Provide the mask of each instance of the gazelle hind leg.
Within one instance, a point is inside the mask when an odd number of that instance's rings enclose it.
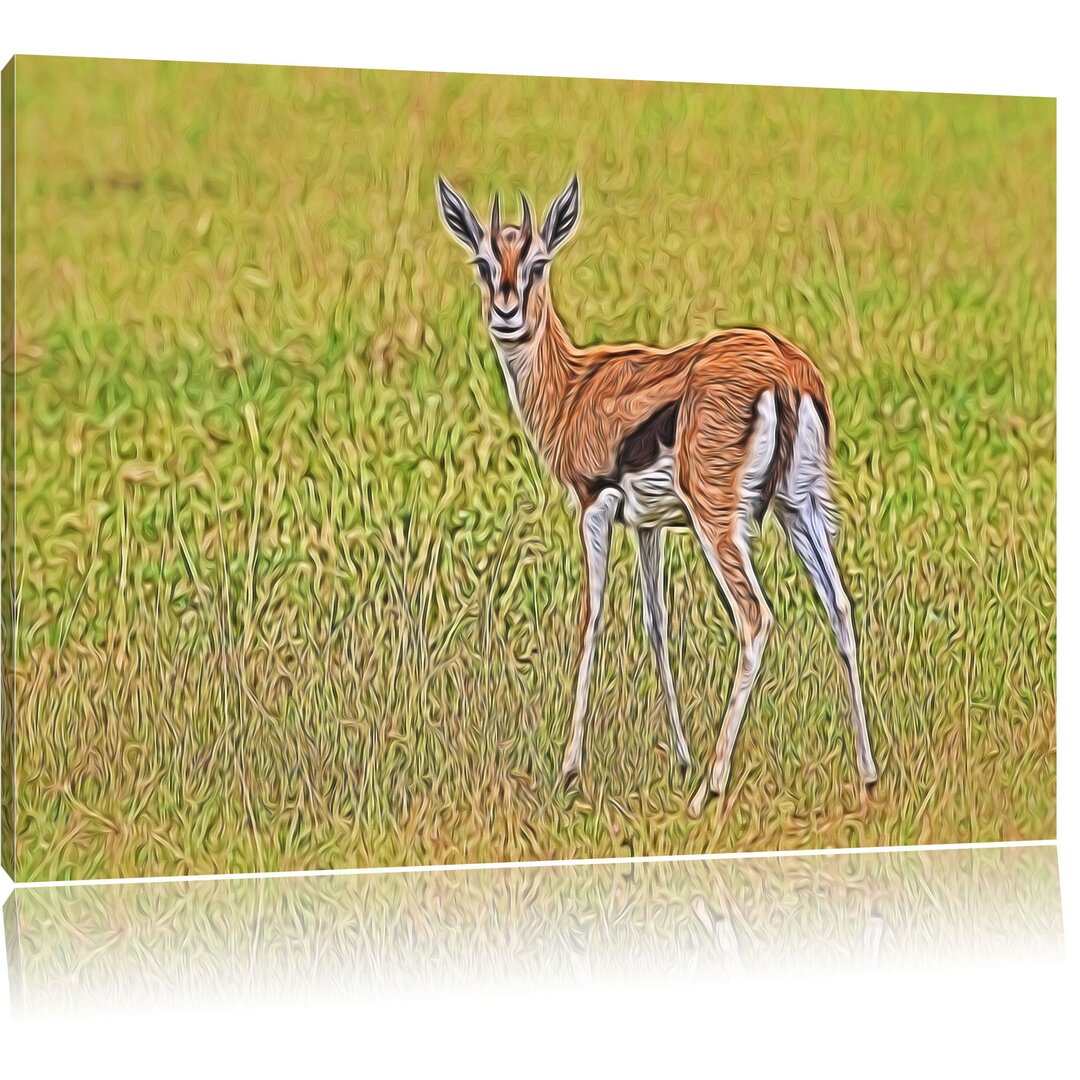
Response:
[[[851,697],[852,717],[860,776],[864,785],[869,786],[876,782],[878,775],[871,748],[858,668],[857,650],[853,627],[850,603],[834,556],[826,518],[815,497],[803,501],[796,510],[786,510],[782,516],[783,523],[794,548],[812,581],[816,592],[825,609],[842,657]]]
[[[678,459],[682,496],[701,546],[731,611],[739,642],[739,658],[728,703],[707,772],[688,809],[692,817],[700,816],[710,795],[724,796],[729,779],[732,753],[750,696],[759,673],[762,657],[773,619],[754,573],[747,548],[746,533],[748,518],[760,501],[777,443],[778,419],[774,395],[768,391],[758,399],[748,445],[745,432],[726,421],[726,408],[712,399],[709,393],[688,400]]]
[[[734,619],[739,642],[739,659],[728,704],[706,775],[690,803],[689,811],[692,817],[700,816],[710,796],[724,797],[730,774],[732,753],[752,690],[759,674],[764,650],[772,623],[772,616],[762,594],[749,559],[741,520],[735,519],[729,531],[721,532],[698,525],[698,532],[708,561],[726,598]]]
[[[668,620],[663,588],[663,532],[660,527],[638,528],[637,535],[646,633],[656,660],[665,700],[674,755],[685,770],[692,762],[681,723],[669,658],[667,636]]]
[[[800,406],[792,464],[776,503],[777,512],[796,552],[807,570],[819,598],[825,609],[841,653],[849,686],[859,771],[864,784],[868,786],[876,782],[878,774],[872,755],[858,669],[858,660],[849,599],[833,551],[834,518],[831,501],[826,440],[821,420],[811,402],[804,400]]]

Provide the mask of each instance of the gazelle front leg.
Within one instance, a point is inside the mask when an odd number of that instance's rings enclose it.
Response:
[[[591,669],[600,628],[602,607],[606,581],[612,524],[622,496],[616,491],[607,489],[583,511],[581,523],[582,539],[585,557],[585,568],[580,626],[581,646],[577,686],[568,742],[562,768],[562,778],[565,785],[580,773],[588,703]]]
[[[668,717],[674,753],[684,769],[688,769],[692,763],[682,727],[669,659],[667,637],[668,620],[663,588],[663,532],[661,528],[646,528],[637,529],[637,535],[643,596],[643,605],[646,631],[658,666]]]

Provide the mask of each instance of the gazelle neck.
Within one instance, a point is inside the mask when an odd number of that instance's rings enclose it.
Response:
[[[519,345],[508,345],[492,338],[515,410],[535,447],[553,467],[559,455],[558,438],[562,408],[578,367],[579,355],[552,303],[549,290],[545,290],[545,296],[537,331],[529,340]]]

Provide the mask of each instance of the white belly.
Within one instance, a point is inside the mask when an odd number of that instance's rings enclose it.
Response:
[[[623,493],[623,517],[627,525],[636,528],[689,525],[688,513],[674,485],[674,467],[672,458],[666,455],[661,457],[648,469],[641,472],[624,474],[620,482],[620,487]]]

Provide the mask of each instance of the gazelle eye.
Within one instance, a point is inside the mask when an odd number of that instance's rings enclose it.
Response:
[[[491,269],[486,260],[476,260],[473,264],[477,269],[482,281],[486,286],[491,287],[492,283],[492,276]]]
[[[544,260],[538,260],[532,264],[530,271],[530,280],[534,282],[540,279],[547,264]]]

